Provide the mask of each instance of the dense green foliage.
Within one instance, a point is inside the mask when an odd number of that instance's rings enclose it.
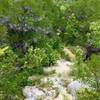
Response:
[[[62,37],[64,42],[65,41],[73,45],[77,45],[78,44],[83,46],[86,45],[86,41],[88,41],[88,37],[87,35],[89,34],[86,34],[91,32],[91,31],[89,27],[90,27],[90,23],[93,21],[97,21],[99,19],[100,13],[99,11],[100,7],[99,5],[100,1],[98,0],[92,1],[94,0],[72,0],[76,2],[72,2],[67,9],[66,18],[65,16],[66,20],[66,32],[63,32]]]
[[[77,100],[92,100],[90,99],[95,100],[99,100],[100,96],[100,92],[96,92],[92,90],[88,90],[90,89],[86,90],[88,89],[83,89],[79,91],[77,95]]]
[[[96,22],[92,22],[90,25],[90,30],[92,30],[91,34],[90,32],[90,37],[92,41],[94,46],[97,47],[99,47],[100,45],[100,21],[98,19]]]
[[[22,93],[21,92],[23,87],[28,84],[27,80],[29,76],[34,75],[43,74],[43,67],[48,67],[55,64],[57,60],[64,57],[68,59],[68,56],[64,54],[63,49],[64,46],[67,46],[75,52],[76,56],[75,64],[74,69],[74,74],[75,78],[80,79],[89,83],[94,90],[94,91],[89,90],[85,90],[79,91],[78,98],[80,100],[90,100],[91,98],[94,100],[99,100],[100,96],[100,78],[99,80],[100,74],[100,57],[95,55],[93,55],[89,61],[83,62],[83,49],[89,41],[94,47],[96,47],[100,48],[100,0],[0,0],[0,53],[0,100],[16,100],[23,99]],[[1,52],[2,51],[4,47],[9,47],[8,49],[3,52]]]
[[[88,99],[88,100],[92,99],[95,100],[99,100],[100,96],[99,94],[100,92],[100,78],[99,80],[100,74],[100,58],[98,54],[98,56],[96,55],[92,55],[90,60],[88,60],[85,62],[83,62],[82,51],[83,50],[79,49],[77,51],[77,57],[74,67],[73,73],[75,77],[75,79],[80,79],[80,80],[85,82],[85,83],[89,84],[90,88],[90,90],[88,89],[84,90],[84,89],[79,91],[77,95],[78,100],[83,100]]]

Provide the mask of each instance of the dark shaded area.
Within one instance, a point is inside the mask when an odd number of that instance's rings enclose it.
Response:
[[[90,59],[91,55],[94,54],[99,54],[100,52],[100,48],[96,48],[91,46],[87,46],[85,49],[84,57],[84,61],[85,61],[89,59]]]

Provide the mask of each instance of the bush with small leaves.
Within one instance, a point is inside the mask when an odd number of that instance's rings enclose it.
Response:
[[[28,65],[27,63],[27,69],[26,67],[24,68],[23,67],[25,62],[26,64],[26,62],[30,60],[25,60],[27,59],[23,57],[23,59],[18,57],[18,55],[14,52],[13,51],[11,48],[8,48],[5,52],[5,54],[1,56],[0,57],[0,100],[7,100],[5,99],[12,100],[16,100],[23,99],[22,91],[21,93],[23,87],[27,85],[27,78],[30,76],[36,74],[34,75],[39,75],[43,74],[43,68],[42,68],[39,61],[41,60],[40,58],[36,57],[35,62],[36,61],[38,61],[38,66],[40,66],[40,67],[29,68],[31,61]],[[22,66],[15,66],[17,62],[16,63],[16,59],[19,59],[17,60],[21,62],[18,62],[18,64],[22,63]],[[35,53],[35,54],[37,57],[39,53],[36,51],[40,51],[41,50],[36,50]],[[16,70],[19,69],[21,68],[19,67],[23,68],[24,69],[20,70]],[[43,52],[41,51],[41,55],[39,56],[41,56]],[[33,66],[35,65],[30,65]],[[37,64],[36,62],[35,64]]]
[[[77,94],[77,100],[99,100],[100,98],[100,92],[97,92],[93,90],[89,89],[82,89],[78,91]]]
[[[88,59],[86,62],[83,62],[82,56],[79,56],[75,64],[73,74],[74,72],[75,78],[76,78],[81,80],[87,83],[91,86],[92,89],[94,89],[94,92],[99,93],[100,91],[100,78],[99,80],[100,74],[100,59],[99,55],[92,55],[89,61]]]
[[[33,49],[32,47],[30,48],[29,49],[25,56],[25,65],[24,66],[29,68],[40,67],[45,63],[47,63],[48,60],[47,55],[45,52],[45,49],[41,48],[43,49],[37,48]]]
[[[24,67],[32,68],[36,67],[47,66],[53,64],[57,63],[56,62],[60,57],[59,51],[58,53],[57,51],[52,49],[53,48],[48,48],[48,50],[44,48],[38,48],[32,49],[34,48],[29,48],[29,49],[25,56],[25,60]]]
[[[93,43],[92,44],[96,47],[100,47],[100,20],[96,20],[98,21],[92,22],[90,23],[90,27],[91,33],[90,34],[90,38]]]

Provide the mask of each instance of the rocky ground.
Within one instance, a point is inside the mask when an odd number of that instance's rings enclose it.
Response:
[[[85,85],[81,83],[81,82],[77,80],[73,81],[71,75],[70,77],[70,73],[72,68],[71,68],[73,64],[72,62],[67,61],[63,59],[59,60],[58,60],[56,65],[54,66],[44,68],[44,72],[49,73],[53,73],[46,76],[40,77],[39,78],[38,83],[34,84],[36,85],[30,86],[25,86],[23,89],[23,94],[25,98],[25,100],[75,100],[75,94],[76,90],[77,90],[85,86]],[[35,81],[33,80],[38,79],[37,75],[36,77],[34,76],[30,76],[28,80]]]
[[[54,66],[44,68],[44,72],[51,73],[49,72],[53,72],[53,74],[40,78],[40,83],[37,87],[36,85],[32,86],[25,86],[25,88],[23,90],[23,95],[25,96],[25,100],[72,100],[72,96],[67,92],[67,87],[68,81],[69,83],[71,81],[71,77],[69,76],[71,69],[72,63],[68,61],[66,61],[63,59],[59,60],[58,60],[56,65]],[[32,76],[28,78],[30,79],[28,80],[32,80],[32,77],[34,80],[34,76]]]

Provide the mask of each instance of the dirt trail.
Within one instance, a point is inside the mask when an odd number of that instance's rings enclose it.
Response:
[[[70,50],[66,47],[64,47],[64,49],[65,55],[66,53],[71,61],[75,60],[75,54],[72,53],[71,50]]]

